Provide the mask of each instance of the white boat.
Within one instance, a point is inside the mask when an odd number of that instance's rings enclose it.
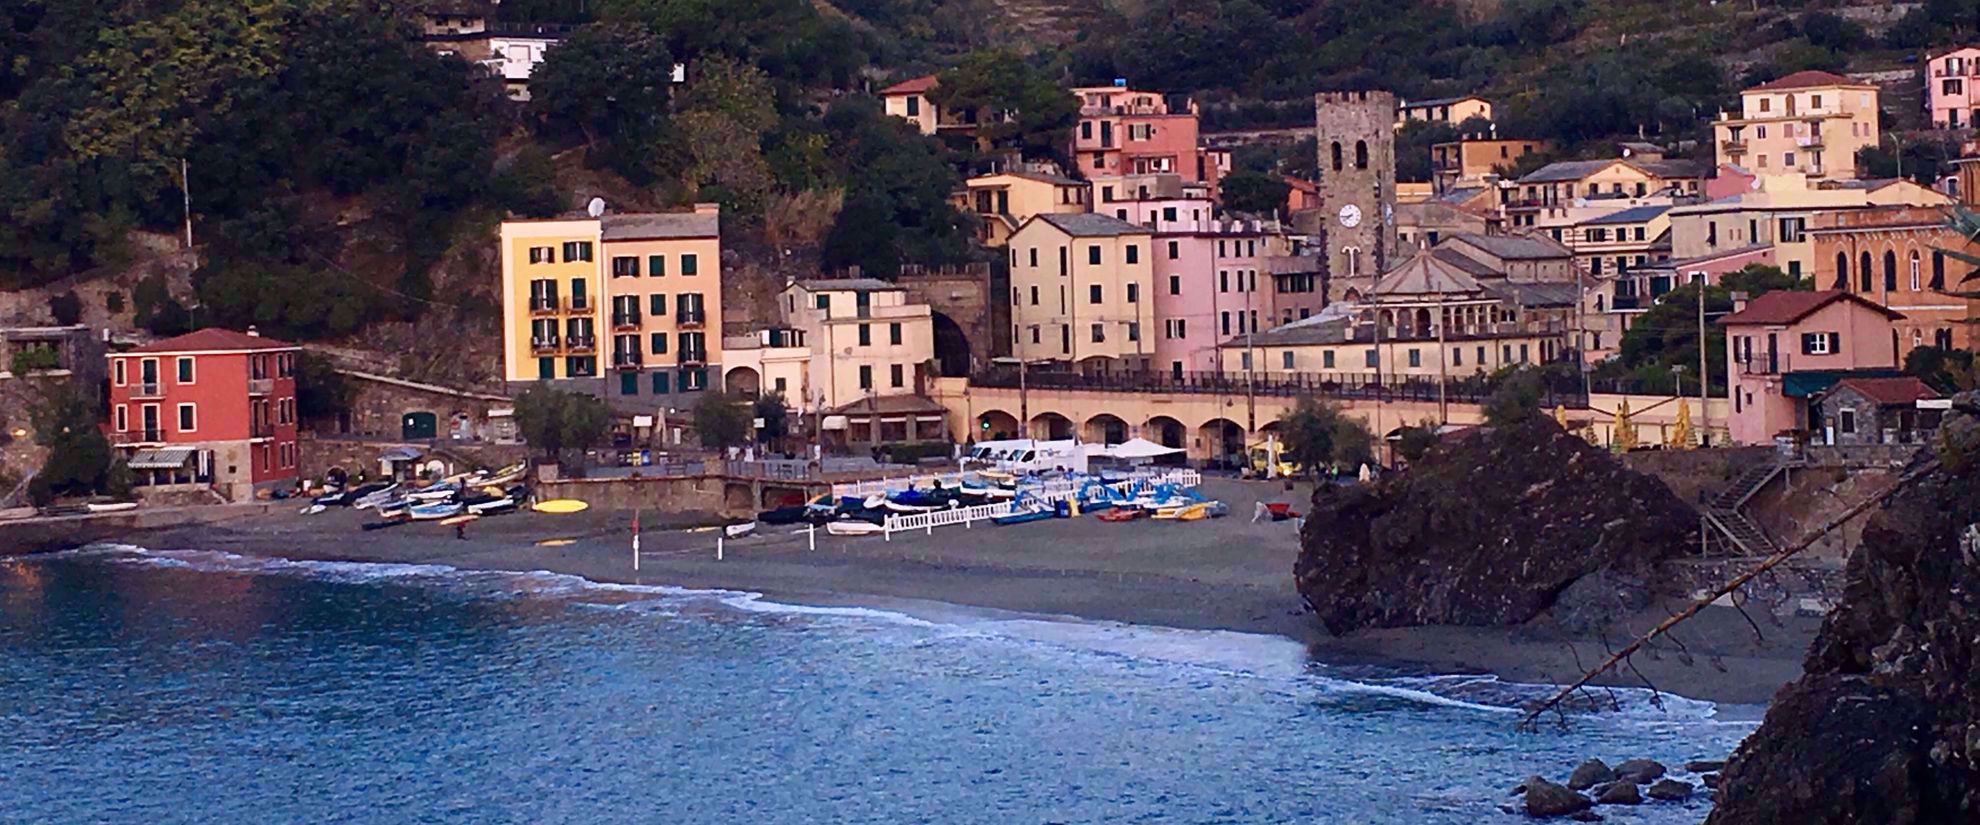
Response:
[[[863,506],[868,510],[880,509],[886,506],[889,500],[885,493],[876,493],[866,498],[863,502]]]
[[[842,536],[857,536],[877,534],[884,531],[884,526],[867,521],[855,519],[843,519],[830,522],[826,525],[828,534]]]
[[[883,502],[886,510],[906,514],[911,514],[931,512],[943,508],[935,505],[921,505],[903,504],[890,499]]]
[[[726,538],[738,538],[752,534],[758,528],[758,522],[752,521],[747,523],[732,525],[728,525],[724,527],[724,533]]]
[[[424,502],[443,501],[453,497],[462,490],[459,485],[451,482],[444,482],[407,493],[406,497],[415,502]]]
[[[519,463],[489,472],[479,472],[471,475],[463,482],[463,486],[471,488],[491,486],[504,487],[522,480],[526,472],[526,465]]]
[[[355,509],[369,509],[398,497],[399,485],[394,483],[361,497],[351,504]]]
[[[505,495],[491,500],[482,501],[466,505],[466,512],[477,515],[506,512],[515,509],[519,503],[511,496]]]
[[[313,515],[322,513],[327,509],[327,505],[314,503],[304,507],[300,510],[300,514],[305,515]]]
[[[88,511],[92,513],[121,512],[138,508],[137,502],[112,502],[110,503],[93,503],[85,505]]]
[[[437,520],[461,514],[465,506],[457,502],[431,502],[429,503],[413,504],[409,509],[410,518],[414,520]]]

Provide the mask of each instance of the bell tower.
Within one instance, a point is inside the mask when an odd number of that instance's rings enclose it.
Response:
[[[1395,137],[1397,106],[1394,95],[1386,91],[1335,91],[1316,94],[1319,220],[1328,265],[1329,301],[1363,295],[1384,270],[1393,265],[1397,249],[1395,226]]]

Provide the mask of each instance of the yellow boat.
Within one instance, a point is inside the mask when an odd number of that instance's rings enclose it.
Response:
[[[1182,508],[1175,518],[1182,521],[1188,521],[1201,520],[1207,518],[1208,508],[1208,504],[1196,504]]]
[[[588,509],[588,504],[584,501],[572,499],[557,499],[539,502],[532,508],[538,512],[553,514],[568,514],[580,512]]]

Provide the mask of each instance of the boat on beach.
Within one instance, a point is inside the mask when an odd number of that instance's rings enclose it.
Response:
[[[367,493],[361,495],[352,500],[351,506],[357,509],[368,509],[377,507],[382,504],[398,497],[399,485],[394,482],[387,482]]]
[[[884,531],[884,527],[880,524],[861,519],[848,517],[828,522],[826,526],[828,534],[839,536],[857,536],[877,534]]]
[[[437,502],[415,503],[408,508],[408,517],[413,520],[433,520],[442,519],[461,514],[465,506],[456,501],[435,501]]]
[[[406,497],[416,502],[437,502],[451,499],[460,494],[462,487],[458,482],[441,482],[407,493]]]

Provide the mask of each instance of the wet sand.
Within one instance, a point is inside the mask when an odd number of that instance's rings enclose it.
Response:
[[[414,524],[368,533],[358,527],[370,514],[340,509],[309,517],[278,506],[266,514],[211,524],[143,531],[125,540],[154,549],[196,549],[295,559],[437,564],[469,569],[560,572],[600,581],[758,592],[782,602],[891,608],[918,615],[938,613],[947,605],[1136,624],[1282,635],[1305,643],[1316,660],[1333,664],[1374,664],[1427,673],[1492,673],[1512,682],[1565,683],[1601,661],[1611,649],[1683,606],[1675,602],[1653,608],[1616,629],[1609,638],[1570,638],[1543,623],[1511,628],[1435,627],[1373,630],[1333,638],[1305,611],[1291,579],[1298,541],[1292,522],[1249,524],[1254,502],[1291,500],[1303,510],[1306,492],[1284,493],[1278,485],[1211,479],[1205,491],[1231,505],[1233,517],[1190,523],[1138,521],[1118,525],[1085,518],[1000,527],[988,524],[882,537],[834,537],[819,529],[812,550],[802,527],[762,527],[757,535],[724,542],[722,561],[715,558],[717,532],[689,527],[708,519],[643,515],[641,569],[634,571],[630,543],[632,514],[589,512],[564,517],[527,513],[485,519],[469,525],[465,542],[446,526]],[[1758,615],[1761,639],[1737,612],[1715,607],[1680,627],[1682,648],[1665,642],[1635,658],[1635,668],[1604,683],[1642,687],[1645,679],[1662,691],[1721,703],[1758,705],[1800,674],[1800,663],[1819,621],[1803,617],[1779,623]]]

